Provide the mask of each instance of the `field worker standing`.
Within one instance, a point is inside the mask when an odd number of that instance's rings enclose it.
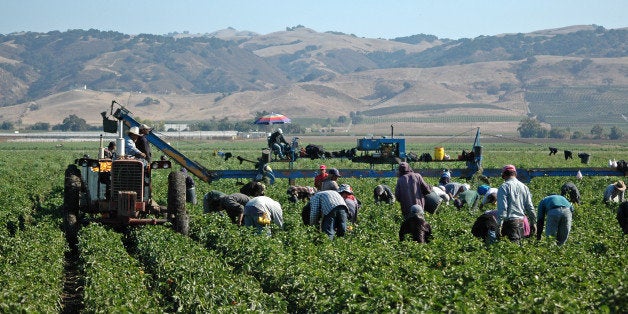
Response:
[[[136,144],[136,145],[139,150],[145,154],[145,159],[150,163],[152,155],[151,152],[150,144],[146,136],[152,130],[149,126],[145,124],[141,124],[139,128],[139,132],[141,136],[137,139]]]
[[[413,171],[407,162],[400,162],[398,169],[398,177],[395,189],[395,196],[401,207],[402,217],[407,217],[410,213],[410,209],[412,205],[421,205],[422,209],[425,205],[425,196],[431,192],[431,187],[428,185],[420,174]]]
[[[340,237],[345,235],[347,228],[347,214],[348,208],[345,201],[339,193],[335,190],[318,191],[310,200],[310,216],[309,221],[310,225],[319,225],[319,221],[322,219],[321,229],[332,240],[336,234]]]
[[[337,168],[332,168],[330,169],[329,169],[327,178],[321,183],[321,187],[320,191],[331,190],[337,191],[339,187],[337,180],[341,175]]]
[[[412,237],[412,240],[421,243],[429,243],[432,235],[432,229],[429,223],[427,223],[424,217],[424,212],[423,208],[419,205],[413,205],[410,209],[409,215],[405,218],[401,225],[399,233],[399,240],[402,241],[405,239],[405,235],[409,233]]]
[[[561,195],[565,197],[568,197],[571,203],[576,204],[580,204],[580,199],[581,197],[578,189],[574,183],[572,182],[566,182],[561,188]]]
[[[187,169],[183,168],[181,168],[181,172],[185,175],[186,191],[186,202],[193,204],[197,204],[196,196],[195,183],[192,177],[188,174]]]
[[[625,194],[626,186],[624,182],[620,180],[612,184],[608,185],[604,193],[603,201],[607,204],[612,202],[615,203],[622,203],[625,199]]]
[[[271,231],[269,227],[271,221],[281,228],[283,228],[283,212],[280,203],[267,196],[258,196],[253,198],[248,202],[246,204],[244,208],[243,214],[244,226],[256,227],[260,235],[265,229],[267,235],[271,235]]]
[[[564,197],[560,195],[549,195],[541,200],[538,206],[537,227],[537,232],[536,236],[537,240],[540,240],[542,236],[542,231],[544,227],[545,219],[547,216],[546,232],[546,236],[551,236],[556,238],[556,241],[559,246],[565,243],[569,235],[572,223],[573,205]]]
[[[497,199],[497,223],[501,231],[501,236],[507,236],[512,242],[518,242],[524,235],[524,218],[527,214],[531,228],[530,235],[536,234],[536,214],[534,211],[531,194],[528,187],[516,178],[516,169],[514,165],[505,165],[502,170],[502,178],[506,181],[498,188]]]
[[[317,190],[321,190],[321,185],[324,180],[328,177],[328,174],[326,170],[326,165],[322,164],[324,165],[320,165],[319,169],[319,173],[315,176],[314,181],[314,185]]]

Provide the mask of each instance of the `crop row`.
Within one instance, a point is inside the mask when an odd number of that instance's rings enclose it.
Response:
[[[123,244],[123,234],[106,228],[98,224],[90,224],[80,230],[78,248],[79,252],[82,277],[84,278],[83,303],[84,311],[92,313],[109,313],[113,312],[124,313],[158,313],[162,311],[155,294],[148,288],[150,279],[143,269],[139,262],[128,254]]]
[[[212,251],[207,251],[200,245],[183,236],[163,227],[139,228],[133,234],[133,240],[136,246],[138,258],[147,270],[152,274],[156,289],[161,293],[169,305],[165,311],[201,312],[244,311],[285,312],[284,302],[274,294],[262,291],[258,282],[249,276],[235,275],[231,267]]]
[[[123,312],[219,311],[234,312],[252,310],[271,312],[419,312],[423,311],[492,312],[533,311],[564,312],[619,312],[628,307],[627,242],[621,235],[614,216],[616,207],[601,203],[602,189],[618,177],[586,177],[576,183],[582,194],[583,202],[575,211],[572,233],[566,245],[557,248],[550,240],[526,240],[521,247],[504,240],[488,248],[469,233],[477,212],[458,211],[452,206],[443,206],[438,213],[427,217],[434,230],[434,240],[427,245],[397,241],[401,219],[398,205],[375,205],[370,194],[374,186],[381,183],[394,186],[395,178],[363,179],[342,177],[339,183],[350,183],[363,205],[359,222],[347,236],[330,241],[313,227],[302,225],[300,214],[303,203],[289,203],[286,196],[287,180],[278,180],[268,187],[268,195],[279,201],[284,209],[284,230],[274,228],[272,237],[259,236],[249,229],[232,225],[227,217],[217,214],[203,214],[201,205],[188,206],[192,216],[190,238],[184,237],[164,227],[149,226],[135,230],[128,239],[120,233],[92,224],[82,228],[79,239],[80,273],[84,282],[83,302],[86,312],[118,311]],[[61,229],[60,209],[63,196],[63,170],[69,161],[68,153],[33,150],[24,158],[0,151],[0,172],[11,184],[2,184],[0,196],[0,258],[1,312],[55,312],[61,310],[64,280],[64,256],[69,250]],[[545,167],[578,164],[555,156],[548,157],[545,146],[523,151],[513,151],[512,147],[492,145],[484,162],[488,168],[513,162],[519,167]],[[535,178],[530,184],[535,205],[547,193],[556,193],[563,182],[575,178]],[[226,161],[210,154],[214,146],[192,154],[211,169],[246,167],[235,160]],[[621,159],[625,151],[614,147],[594,148],[581,146],[572,149],[586,149],[593,155],[592,162],[604,166],[609,158]],[[198,197],[212,189],[233,193],[240,187],[238,180],[218,180],[208,185],[197,182]],[[155,174],[154,187],[158,203],[164,204],[167,171]],[[358,167],[347,160],[323,160],[330,167],[349,168]],[[322,161],[298,160],[298,167],[314,169]],[[413,168],[450,166],[453,164],[417,164]],[[296,184],[311,185],[312,179],[298,179]],[[494,186],[500,183],[499,178],[491,178]],[[434,185],[437,178],[427,178]]]

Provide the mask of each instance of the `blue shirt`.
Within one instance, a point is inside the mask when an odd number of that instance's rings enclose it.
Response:
[[[497,220],[498,226],[501,226],[504,220],[515,219],[523,219],[525,215],[527,215],[531,225],[536,223],[536,214],[534,211],[531,194],[528,187],[517,179],[514,177],[506,180],[499,188],[497,194]]]
[[[538,206],[538,213],[537,217],[538,221],[543,221],[548,211],[555,208],[569,208],[573,213],[573,206],[565,197],[558,195],[551,195],[542,199]]]
[[[136,156],[134,155],[141,154],[141,151],[137,148],[135,143],[131,137],[127,135],[125,137],[124,135],[125,147],[125,155]]]

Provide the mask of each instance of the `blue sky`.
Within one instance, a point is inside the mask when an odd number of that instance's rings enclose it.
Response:
[[[132,34],[146,33],[159,35],[173,32],[208,33],[229,27],[265,34],[283,30],[287,27],[303,25],[319,32],[337,31],[362,37],[387,39],[423,33],[453,39],[510,33],[526,32],[575,25],[600,25],[608,29],[628,27],[628,0],[503,0],[499,1],[477,0],[314,0],[307,1],[291,0],[282,1],[276,0],[261,1],[243,0],[96,0],[1,0],[0,5],[0,35],[21,31],[46,32],[54,30],[63,31],[70,29],[94,29]]]

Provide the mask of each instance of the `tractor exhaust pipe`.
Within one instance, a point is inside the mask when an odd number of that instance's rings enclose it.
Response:
[[[391,123],[391,138],[394,138],[394,127]]]

